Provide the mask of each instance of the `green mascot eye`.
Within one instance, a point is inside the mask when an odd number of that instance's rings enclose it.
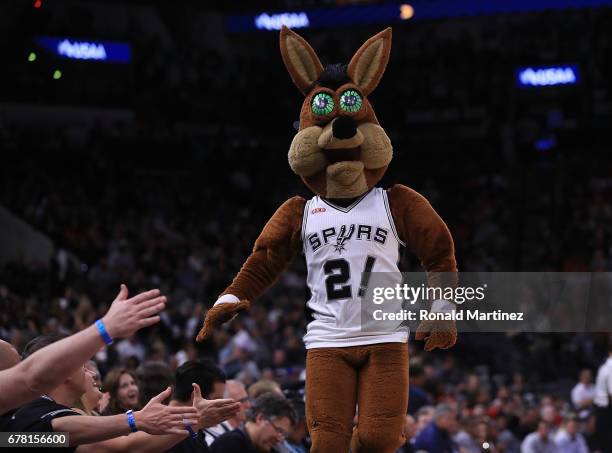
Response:
[[[311,107],[314,114],[322,116],[329,115],[333,111],[334,107],[334,102],[333,98],[330,94],[326,93],[317,93],[313,98],[311,103]]]
[[[359,111],[361,109],[363,102],[361,96],[356,90],[350,89],[343,92],[340,98],[340,106],[342,110],[352,113]]]

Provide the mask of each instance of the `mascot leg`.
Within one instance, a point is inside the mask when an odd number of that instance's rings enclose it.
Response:
[[[407,412],[408,396],[408,346],[404,343],[384,343],[365,347],[368,353],[367,363],[359,370],[358,407],[358,425],[353,434],[351,445],[352,453],[393,453],[404,443],[403,432],[404,418]]]
[[[357,395],[357,371],[351,361],[349,348],[318,348],[308,350],[306,362],[306,414],[308,427],[312,442],[311,453],[348,453],[351,438]]]

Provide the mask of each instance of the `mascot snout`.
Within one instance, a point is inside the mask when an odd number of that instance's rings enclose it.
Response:
[[[336,118],[324,127],[321,134],[318,139],[318,147],[324,150],[337,149],[351,149],[359,147],[364,142],[364,136],[359,130],[353,118],[345,116],[341,116]]]

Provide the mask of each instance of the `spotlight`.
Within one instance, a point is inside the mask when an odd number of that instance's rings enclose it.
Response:
[[[401,5],[400,6],[400,18],[403,20],[407,20],[411,19],[414,15],[414,7],[409,4],[403,4]]]

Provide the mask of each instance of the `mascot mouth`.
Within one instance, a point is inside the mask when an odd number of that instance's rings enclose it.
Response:
[[[323,152],[327,161],[328,161],[330,165],[340,162],[349,161],[361,161],[361,149],[358,145],[358,147],[349,148],[345,149],[324,149]]]

